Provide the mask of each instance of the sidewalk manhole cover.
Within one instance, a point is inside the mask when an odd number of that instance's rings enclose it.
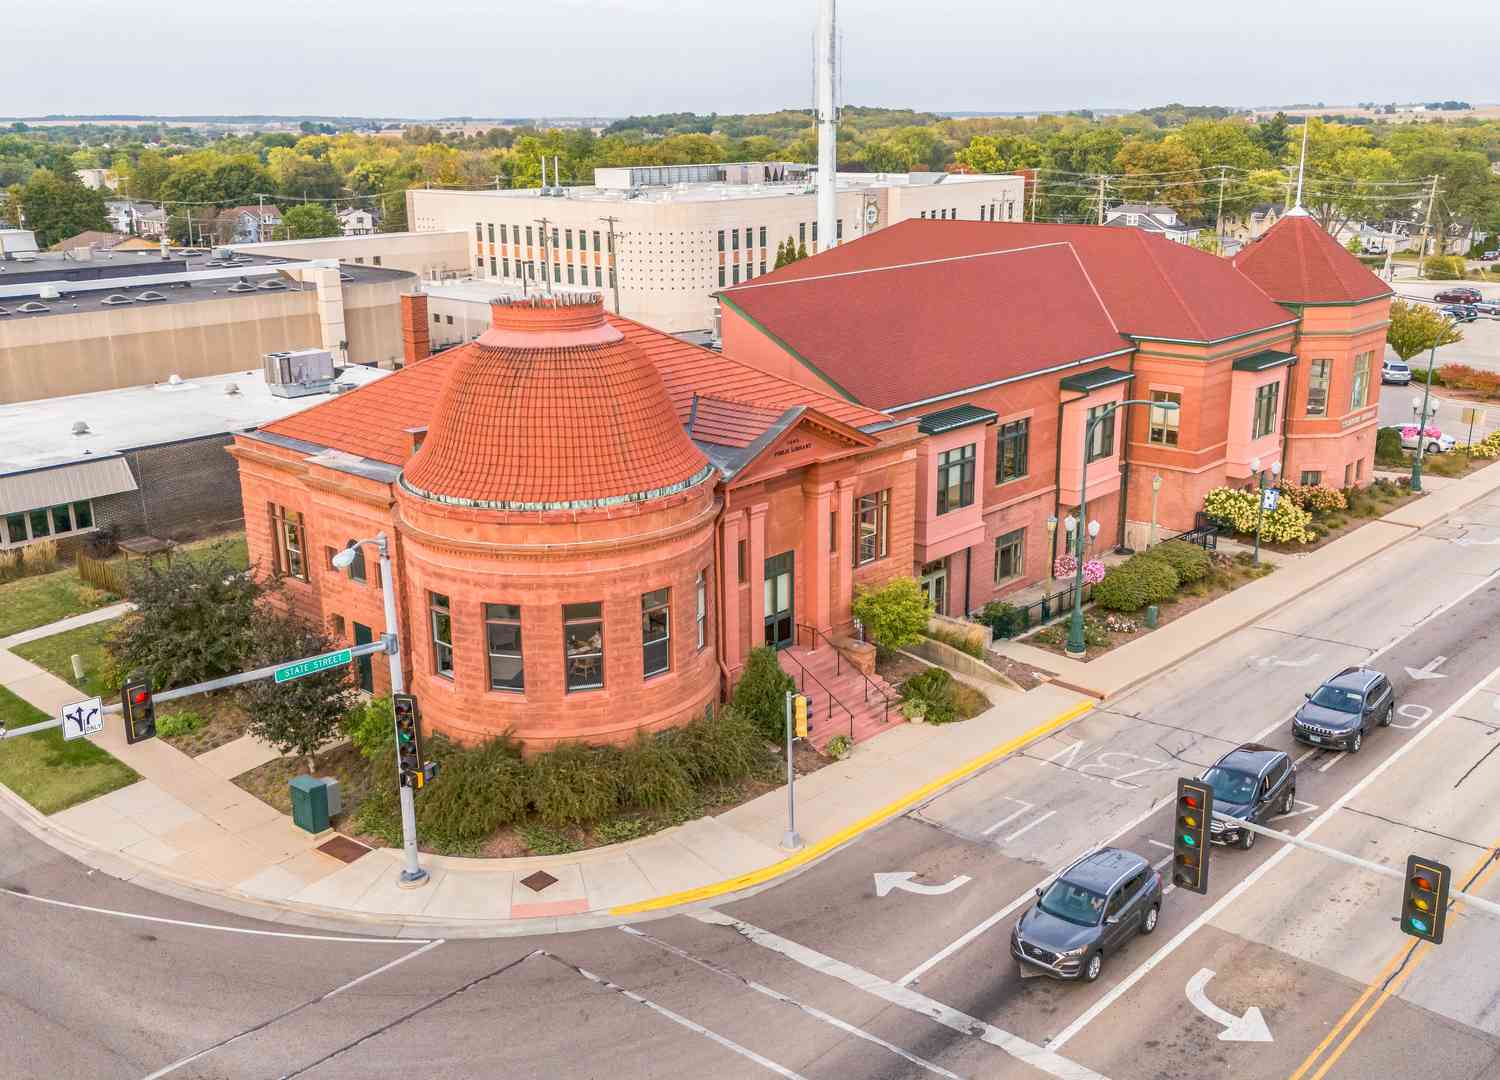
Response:
[[[345,863],[351,863],[369,852],[371,849],[349,838],[339,835],[318,846],[318,850],[340,860]]]
[[[557,878],[544,871],[539,870],[521,880],[521,884],[538,893],[557,882]]]

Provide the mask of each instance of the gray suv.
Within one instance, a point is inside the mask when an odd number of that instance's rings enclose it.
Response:
[[[1296,766],[1287,753],[1258,744],[1246,743],[1227,753],[1199,778],[1213,789],[1215,817],[1210,826],[1212,842],[1223,844],[1235,843],[1246,851],[1253,846],[1257,834],[1216,816],[1221,814],[1236,820],[1262,823],[1277,815],[1290,813],[1295,802],[1296,784]]]
[[[1361,748],[1363,739],[1374,725],[1388,726],[1393,718],[1395,703],[1393,688],[1386,676],[1377,670],[1350,666],[1327,680],[1314,692],[1306,695],[1308,701],[1295,713],[1292,732],[1296,739],[1319,746],[1346,749],[1355,753]]]
[[[1118,950],[1137,933],[1148,934],[1156,929],[1163,890],[1162,876],[1142,856],[1118,848],[1105,848],[1084,857],[1061,873],[1048,887],[1037,889],[1037,901],[1019,920],[1011,933],[1011,954],[1019,962],[1022,978],[1040,975],[1061,979],[1095,981],[1101,972],[1104,955]]]

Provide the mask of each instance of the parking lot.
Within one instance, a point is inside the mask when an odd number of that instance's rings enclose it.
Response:
[[[1482,318],[1463,326],[1464,341],[1439,348],[1435,365],[1460,363],[1481,369],[1500,372],[1500,319]],[[1407,387],[1389,385],[1382,388],[1379,415],[1381,425],[1409,424],[1414,422],[1419,406],[1413,405],[1413,398],[1419,398],[1422,392],[1420,383]],[[1418,299],[1427,299],[1447,288],[1462,284],[1478,288],[1487,300],[1500,302],[1500,285],[1487,283],[1423,282],[1398,277],[1394,285],[1397,296]],[[1461,421],[1461,410],[1472,403],[1450,399],[1440,388],[1433,392],[1439,400],[1436,422],[1439,429],[1467,442],[1468,428]],[[1480,404],[1486,411],[1485,421],[1475,426],[1475,438],[1500,428],[1500,401],[1487,406]],[[1428,356],[1424,354],[1409,360],[1414,370],[1425,369]],[[1386,358],[1399,359],[1394,350],[1387,347]]]

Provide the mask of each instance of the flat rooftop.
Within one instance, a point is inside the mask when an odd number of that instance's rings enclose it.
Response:
[[[811,196],[815,190],[811,178],[796,182],[742,183],[724,182],[682,183],[626,189],[590,185],[549,188],[547,198],[602,203],[668,204]],[[840,173],[837,178],[837,191],[854,193],[886,188],[916,188],[938,185],[959,185],[1008,179],[1020,181],[1021,176],[1013,174],[920,173]],[[510,200],[540,198],[543,188],[505,190],[441,191],[442,195],[456,195],[485,200]]]
[[[501,279],[486,281],[471,279],[439,282],[423,281],[419,287],[430,297],[446,300],[488,304],[500,299],[520,300],[530,296],[548,295],[546,288],[542,283],[528,286],[524,291],[519,282]],[[550,295],[564,296],[605,295],[607,306],[610,302],[608,289],[553,284]]]
[[[222,434],[247,431],[296,414],[336,397],[333,391],[287,399],[271,393],[260,370],[256,370],[0,405],[0,476],[86,461],[133,449]],[[351,366],[336,370],[337,382],[357,389],[392,373],[372,367]],[[72,434],[79,421],[87,425],[87,434]]]
[[[330,261],[236,253],[229,259],[217,258],[212,251],[173,249],[165,260],[158,252],[96,252],[91,259],[77,260],[50,254],[33,260],[0,259],[0,323],[84,312],[238,297],[285,291],[315,291],[315,285],[297,282],[281,270],[312,265],[336,265]],[[384,282],[415,278],[407,271],[355,264],[338,264],[341,280],[348,284]],[[56,287],[58,298],[42,299],[42,287]]]

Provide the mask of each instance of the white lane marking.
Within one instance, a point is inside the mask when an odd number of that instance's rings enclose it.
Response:
[[[1294,805],[1301,807],[1303,809],[1295,809],[1287,813],[1275,815],[1268,820],[1272,821],[1277,821],[1292,817],[1310,813],[1319,809],[1319,805],[1309,803],[1299,799],[1294,799]]]
[[[684,1027],[691,1030],[789,1080],[807,1080],[799,1074],[774,1062],[751,1050],[675,1012],[584,968],[568,964],[584,977],[598,984],[650,1009]]]
[[[935,896],[949,894],[972,880],[968,875],[958,875],[942,885],[931,885],[915,882],[911,880],[915,875],[912,871],[886,872],[873,874],[876,897],[885,897],[894,889],[920,895]]]
[[[1299,765],[1318,753],[1322,752],[1321,748],[1314,747],[1308,750],[1294,760],[1294,764]]]
[[[848,1034],[880,1046],[910,1062],[949,1080],[963,1080],[957,1074],[915,1055],[896,1045],[827,1013],[713,962],[695,956],[677,947],[630,926],[620,926],[622,932],[651,943],[681,958],[747,987],[772,999],[789,1005]]]
[[[1417,681],[1447,678],[1446,674],[1440,673],[1435,670],[1449,658],[1439,655],[1418,669],[1408,666],[1404,669],[1412,679]]]
[[[1006,837],[1004,842],[1008,843],[1015,840],[1029,831],[1040,825],[1048,819],[1056,814],[1056,811],[1050,811]]]
[[[751,942],[778,953],[810,969],[838,980],[890,1003],[927,1017],[959,1033],[976,1037],[1027,1064],[1060,1080],[1106,1080],[1101,1075],[1083,1065],[1064,1058],[1054,1052],[906,988],[775,934],[713,910],[689,913],[691,917],[712,925],[728,926]]]
[[[204,923],[95,907],[36,895],[0,886],[0,893],[19,899],[75,910],[121,918],[133,919],[162,924],[256,936],[349,944],[373,944],[406,946],[431,944],[434,939],[371,938],[345,937],[262,930]]]
[[[1185,988],[1186,996],[1190,1003],[1208,1018],[1225,1029],[1217,1037],[1222,1041],[1271,1042],[1273,1038],[1259,1008],[1254,1006],[1248,1007],[1242,1016],[1238,1016],[1214,1004],[1206,995],[1206,984],[1216,975],[1212,969],[1203,968],[1188,980]]]
[[[1049,1049],[1058,1050],[1168,957],[1206,923],[1218,915],[1293,852],[1293,845],[1282,845],[1216,902],[1198,916],[1140,966],[1131,972],[1047,1044]],[[1444,720],[1458,711],[1493,678],[1500,675],[1500,668],[1496,668],[1451,705],[1431,724],[1425,727],[1357,782],[1296,835],[1307,837],[1333,816],[1415,747]]]
[[[1318,773],[1325,773],[1347,756],[1347,752],[1340,752],[1337,753],[1317,769]]]
[[[1404,703],[1396,709],[1397,714],[1411,722],[1403,723],[1392,720],[1389,726],[1404,730],[1413,730],[1431,716],[1432,711],[1430,707],[1412,703]],[[1500,698],[1496,698],[1494,704],[1500,709]]]
[[[1321,658],[1321,653],[1314,653],[1296,661],[1282,660],[1275,654],[1263,657],[1251,658],[1257,667],[1264,669],[1272,667],[1280,667],[1301,668],[1309,666]]]
[[[1172,850],[1172,845],[1166,843],[1155,839],[1148,839],[1147,843],[1151,845],[1160,847],[1168,850]]]
[[[326,993],[313,998],[234,1035],[164,1067],[146,1076],[143,1080],[157,1080],[241,1039],[258,1032],[275,1023],[311,1006],[334,997],[358,985],[443,944],[443,938],[428,942],[414,950],[353,979]]]
[[[1123,826],[1114,834],[1103,841],[1089,846],[1050,872],[1034,886],[918,965],[897,981],[896,985],[904,987],[915,981],[933,967],[966,946],[1030,901],[1035,898],[1036,890],[1042,888],[1059,872],[1085,856],[1109,844],[1144,822],[1176,796],[1168,795],[1153,803],[1146,811]]]
[[[1166,855],[1152,864],[1154,870],[1160,871],[1167,863],[1171,862],[1175,855]]]
[[[1034,804],[1008,796],[1004,797],[1010,800],[1021,804],[1021,808],[982,830],[981,835],[989,836],[1000,828],[1034,808]]]

